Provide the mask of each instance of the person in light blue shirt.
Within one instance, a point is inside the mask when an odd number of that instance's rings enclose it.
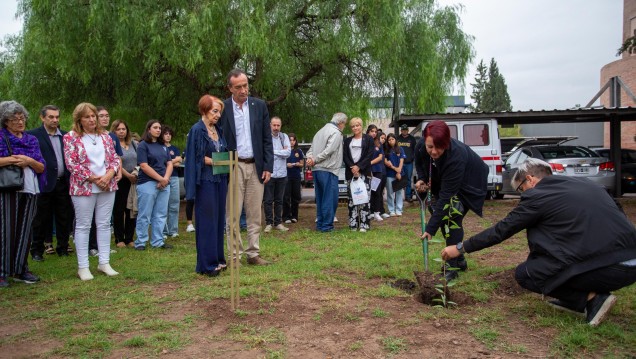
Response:
[[[291,146],[289,138],[286,134],[281,132],[282,122],[279,117],[272,117],[270,124],[272,136],[272,141],[274,153],[274,161],[273,172],[270,181],[265,184],[264,193],[264,209],[266,220],[265,232],[270,232],[272,228],[282,231],[286,231],[289,229],[282,224],[283,199],[287,180],[287,167],[286,162],[291,153]]]

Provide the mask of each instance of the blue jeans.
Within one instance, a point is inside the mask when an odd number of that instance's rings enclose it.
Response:
[[[412,187],[413,167],[413,162],[409,163],[404,163],[403,166],[404,171],[405,175],[408,179],[408,184],[405,190],[406,199],[409,200],[412,198]]]
[[[151,231],[150,244],[154,247],[160,247],[164,244],[163,235],[163,230],[166,224],[170,186],[168,186],[163,189],[157,189],[157,181],[150,181],[137,186],[138,204],[137,226],[136,228],[137,238],[135,241],[135,247],[145,246],[148,241],[149,236],[148,229],[151,225]]]
[[[394,192],[392,188],[392,182],[397,178],[393,177],[387,177],[386,182],[387,204],[389,213],[402,214],[403,208],[403,191],[401,190]]]
[[[313,174],[314,178],[315,196],[316,200],[317,216],[316,228],[318,231],[325,232],[332,231],[334,228],[333,222],[338,204],[338,176],[326,171],[314,171]]]
[[[179,176],[171,176],[170,179],[170,191],[168,203],[167,221],[163,234],[169,236],[173,235],[178,234],[178,229],[179,213],[180,205],[179,182]]]

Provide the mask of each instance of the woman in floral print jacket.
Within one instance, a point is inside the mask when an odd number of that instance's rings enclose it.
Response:
[[[94,279],[89,269],[88,250],[89,235],[93,214],[95,213],[99,259],[98,271],[110,276],[119,274],[109,265],[110,249],[110,223],[117,185],[115,177],[121,165],[120,159],[116,154],[112,140],[108,134],[98,123],[96,107],[89,103],[80,103],[73,112],[73,129],[64,136],[64,154],[67,167],[71,173],[70,182],[70,194],[74,205],[76,221],[74,238],[78,262],[78,275],[81,280]]]

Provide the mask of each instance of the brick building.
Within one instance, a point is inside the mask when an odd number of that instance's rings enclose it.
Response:
[[[621,59],[610,63],[602,67],[601,71],[600,86],[604,86],[611,77],[619,76],[625,85],[629,87],[632,93],[636,93],[636,51],[629,52],[627,51],[622,54]],[[622,41],[636,35],[636,0],[624,0],[623,21],[623,32]],[[627,121],[621,123],[621,147],[636,149],[636,121]],[[621,106],[627,106],[636,107],[636,103],[621,89]],[[605,91],[600,99],[601,106],[610,107],[610,96],[609,91]],[[609,148],[609,123],[604,123],[604,146]],[[616,44],[618,48],[622,44]]]

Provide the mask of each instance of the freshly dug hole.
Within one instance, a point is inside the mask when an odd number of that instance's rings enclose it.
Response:
[[[414,294],[414,299],[419,302],[431,306],[442,305],[442,301],[434,299],[441,299],[441,294],[436,290],[435,286],[439,284],[443,284],[444,282],[441,274],[436,274],[428,272],[413,272],[419,285],[419,291]],[[457,306],[469,305],[475,303],[474,299],[467,295],[460,292],[452,292],[450,288],[446,288],[446,302],[450,301],[456,303]]]

